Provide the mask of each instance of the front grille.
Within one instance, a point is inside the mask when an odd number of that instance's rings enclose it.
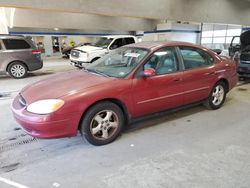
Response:
[[[240,57],[240,60],[246,62],[250,62],[250,53],[242,53]]]
[[[19,104],[23,107],[27,106],[26,105],[26,102],[22,95],[20,94],[19,93],[19,97],[18,101],[19,99]]]
[[[250,60],[246,61],[242,60],[239,62],[245,64],[250,64]]]
[[[79,51],[75,50],[71,50],[71,56],[74,57],[78,58],[80,53]]]

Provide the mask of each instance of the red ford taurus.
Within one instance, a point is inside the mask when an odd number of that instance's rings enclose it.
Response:
[[[16,120],[28,134],[40,138],[53,138],[73,136],[76,135],[78,130],[82,133],[89,142],[95,145],[102,145],[107,144],[116,139],[125,124],[132,118],[138,117],[153,113],[170,109],[197,102],[203,102],[209,109],[219,109],[223,104],[227,94],[236,84],[238,79],[235,62],[224,57],[219,57],[213,52],[200,46],[188,43],[174,42],[144,42],[126,46],[113,51],[107,55],[86,67],[85,69],[59,74],[25,87],[14,100],[12,107],[13,114]]]

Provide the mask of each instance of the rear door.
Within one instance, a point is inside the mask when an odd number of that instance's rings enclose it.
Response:
[[[148,114],[176,107],[182,105],[183,100],[183,96],[182,94],[183,90],[182,83],[182,71],[180,70],[178,58],[175,47],[166,47],[168,48],[163,48],[153,53],[151,56],[141,68],[140,72],[148,68],[155,69],[157,75],[149,77],[143,77],[139,76],[133,80],[133,87],[134,111],[134,116],[139,116]]]
[[[213,58],[210,54],[200,49],[194,47],[190,47],[181,46],[179,49],[180,54],[183,60],[184,67],[183,76],[184,104],[188,104],[190,103],[199,101],[204,99],[208,97],[210,93],[211,89],[215,83],[217,77],[215,73],[214,59]]]

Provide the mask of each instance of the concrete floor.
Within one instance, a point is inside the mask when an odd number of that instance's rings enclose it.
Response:
[[[227,188],[242,187],[250,187],[250,121],[249,117],[250,101],[250,84],[246,82],[240,82],[238,86],[229,93],[226,103],[222,108],[216,111],[210,111],[202,106],[195,107],[170,114],[164,114],[139,121],[128,126],[125,132],[114,143],[100,147],[96,147],[89,144],[78,135],[77,137],[60,139],[48,140],[33,139],[22,131],[11,115],[10,106],[14,96],[25,85],[46,77],[53,73],[60,71],[65,71],[73,69],[67,60],[56,58],[46,60],[44,69],[33,73],[23,80],[15,80],[4,76],[0,78],[0,91],[12,94],[0,100],[0,119],[1,123],[0,136],[0,188],[24,186],[38,188],[60,187],[67,188],[95,188],[112,187],[126,188],[141,187],[146,188],[171,187],[208,187],[223,187]],[[22,185],[11,186],[3,182],[1,178],[17,182]]]

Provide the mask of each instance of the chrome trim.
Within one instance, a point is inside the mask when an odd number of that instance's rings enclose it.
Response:
[[[183,92],[178,93],[176,94],[168,95],[160,97],[155,98],[142,101],[136,103],[138,104],[142,104],[154,101],[163,99],[176,96],[190,93],[197,91],[208,89],[211,87],[207,86],[205,87],[204,87],[196,89]]]
[[[25,100],[21,94],[20,93],[18,100],[20,105],[24,107],[27,105],[26,101]]]
[[[246,64],[250,64],[250,61],[241,60],[240,63]]]

